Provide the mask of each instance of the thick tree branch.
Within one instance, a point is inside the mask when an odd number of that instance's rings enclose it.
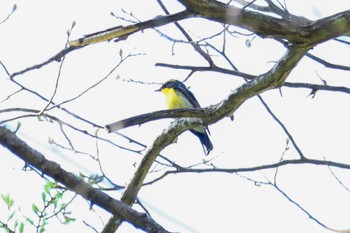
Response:
[[[255,79],[246,83],[239,87],[230,94],[226,99],[219,103],[215,105],[208,108],[207,112],[207,117],[203,120],[205,124],[211,124],[216,122],[226,116],[230,116],[242,103],[253,96],[261,93],[267,90],[275,88],[282,86],[290,72],[297,64],[307,51],[309,49],[302,46],[296,45],[289,48],[283,57],[276,63],[274,67],[264,74],[260,75]]]
[[[4,127],[0,126],[0,144],[12,152],[26,163],[34,167],[46,175],[61,183],[70,190],[80,195],[85,199],[99,206],[109,212],[127,221],[135,226],[140,228],[147,232],[168,232],[145,214],[137,212],[124,203],[114,199],[98,189],[92,187],[81,179],[61,168],[60,165],[54,162],[47,160],[43,154],[33,149],[23,141],[18,138],[15,134]]]
[[[304,20],[299,19],[297,20],[287,20],[269,16],[260,13],[239,8],[234,6],[230,6],[218,1],[212,0],[179,0],[187,9],[189,11],[198,16],[223,23],[232,25],[252,31],[259,35],[264,36],[286,39],[292,43],[307,43],[311,45],[316,45],[332,38],[335,38],[342,35],[346,35],[350,33],[350,10],[342,12],[336,14],[316,21]]]
[[[183,119],[176,121],[171,124],[169,128],[165,130],[161,135],[156,138],[153,144],[147,151],[130,183],[128,185],[122,196],[121,200],[128,205],[133,205],[137,197],[138,193],[142,186],[144,182],[146,176],[148,172],[155,160],[159,154],[163,149],[174,141],[180,134],[189,129],[202,124],[202,122],[198,120],[194,119]],[[114,233],[123,220],[119,216],[115,215],[109,221],[106,225],[102,232],[103,233]]]

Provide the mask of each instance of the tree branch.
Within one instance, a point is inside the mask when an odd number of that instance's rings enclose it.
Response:
[[[315,94],[318,90],[327,91],[342,92],[348,94],[350,94],[350,88],[339,86],[335,86],[323,85],[307,83],[297,83],[285,82],[284,85],[284,87],[295,88],[303,88],[312,89],[311,94]]]
[[[78,49],[82,47],[67,47],[69,48],[65,48],[47,60],[43,62],[32,66],[20,71],[12,73],[10,76],[10,79],[12,79],[19,75],[21,75],[29,71],[36,70],[34,69],[39,69],[44,66],[51,63],[52,62],[57,61],[59,62],[64,56],[72,51],[73,51]]]
[[[310,53],[307,53],[306,56],[315,61],[323,65],[328,68],[337,69],[341,70],[350,71],[350,67],[348,66],[340,65],[331,63],[314,55]]]
[[[211,67],[205,66],[194,66],[180,65],[176,65],[161,63],[156,63],[156,66],[171,68],[176,69],[181,69],[190,70],[193,72],[201,72],[210,71],[215,72],[232,75],[244,78],[245,79],[252,80],[256,78],[257,76],[242,72],[215,66]],[[325,91],[332,91],[341,92],[345,93],[350,94],[350,88],[339,86],[321,85],[317,84],[305,83],[296,83],[286,82],[282,85],[285,87],[296,88],[304,88],[311,89],[313,94],[314,93],[320,90]],[[347,70],[348,68],[347,66],[343,66],[335,64],[329,63],[327,61],[323,60],[325,63],[318,61],[329,68]],[[309,58],[311,54],[307,53],[306,54]],[[317,60],[322,58],[315,57],[317,58],[316,62]],[[325,65],[328,63],[330,65]]]
[[[322,19],[314,21],[298,18],[298,20],[282,20],[278,18],[266,15],[260,13],[239,8],[234,6],[230,6],[218,1],[212,0],[177,0],[187,8],[187,10],[198,16],[223,23],[232,25],[252,31],[259,35],[264,36],[286,39],[291,43],[305,43],[310,45],[314,45],[339,36],[349,34],[350,32],[350,10],[338,13]]]
[[[147,151],[132,179],[125,190],[121,199],[125,204],[132,206],[137,198],[138,193],[142,186],[144,182],[146,176],[149,170],[159,154],[164,148],[170,144],[182,133],[187,130],[196,126],[200,126],[202,123],[201,121],[194,119],[190,119],[192,120],[182,118],[172,123],[169,128],[164,131],[161,135],[156,138],[153,144]],[[123,220],[119,216],[115,215],[109,220],[102,232],[103,233],[114,233],[119,226]]]
[[[284,160],[274,163],[261,165],[252,167],[234,168],[190,168],[180,167],[175,170],[170,170],[165,172],[162,177],[172,174],[183,173],[235,173],[250,172],[266,170],[278,168],[290,165],[307,165],[305,164],[311,165],[324,166],[333,167],[350,170],[350,164],[346,164],[333,161],[327,161],[323,160],[311,159],[305,158],[307,159],[294,159]]]
[[[47,160],[43,154],[33,149],[23,141],[18,138],[15,134],[4,127],[0,126],[0,144],[7,148],[14,154],[24,161],[50,177],[66,186],[70,190],[80,195],[85,199],[99,206],[112,214],[116,215],[123,219],[147,232],[169,232],[164,229],[152,219],[147,216],[146,214],[137,212],[121,201],[116,200],[99,190],[92,187],[81,179],[61,168],[60,165],[54,162]]]
[[[259,94],[258,97],[258,98],[267,111],[272,117],[282,128],[285,133],[288,137],[289,139],[292,143],[294,147],[298,153],[300,157],[300,159],[306,159],[305,155],[304,155],[299,147],[290,133],[286,127],[277,117],[271,110],[263,99]]]
[[[201,109],[173,109],[169,110],[162,110],[144,114],[139,115],[111,123],[105,126],[106,129],[109,133],[118,131],[118,130],[132,126],[140,125],[151,121],[168,118],[194,117],[195,118],[204,118],[205,116],[205,112]]]
[[[150,28],[158,27],[170,23],[179,21],[183,19],[191,17],[193,15],[187,11],[184,11],[171,15],[157,17],[153,19],[127,26],[123,27],[124,26],[118,26],[101,31],[90,34],[83,37],[79,39],[69,42],[70,47],[80,47],[91,44],[100,42],[107,41],[114,39],[118,40],[122,40],[126,38],[130,35],[136,32]]]

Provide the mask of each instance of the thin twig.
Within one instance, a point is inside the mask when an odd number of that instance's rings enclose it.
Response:
[[[6,22],[16,10],[17,9],[17,5],[15,4],[14,3],[12,10],[7,17],[0,22],[0,25]]]
[[[61,76],[61,72],[64,62],[65,58],[64,56],[62,60],[61,60],[57,76],[55,84],[54,90],[49,100],[45,106],[38,114],[38,115],[42,115],[52,103],[55,96],[57,92],[60,78]]]
[[[342,65],[331,63],[310,53],[307,53],[306,56],[315,61],[323,65],[328,68],[340,70],[350,71],[350,67],[348,66]]]
[[[337,177],[333,171],[330,166],[327,166],[329,170],[333,176],[341,186],[347,190],[349,193],[350,191],[350,189]],[[327,165],[327,161],[325,157],[324,160],[326,163]]]
[[[312,220],[322,227],[328,230],[335,232],[341,232],[340,230],[336,230],[331,228],[327,226],[315,217],[308,211],[304,208],[298,203],[295,201],[287,194],[276,185],[270,182],[270,185],[273,187],[289,201],[294,205],[297,207],[304,213]]]
[[[289,139],[292,143],[294,147],[298,153],[300,157],[302,160],[306,159],[306,158],[297,144],[287,128],[286,127],[278,118],[271,110],[263,99],[260,95],[257,95],[258,98],[268,112],[272,117],[281,127],[288,137]]]

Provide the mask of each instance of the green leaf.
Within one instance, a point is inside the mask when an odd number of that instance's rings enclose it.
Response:
[[[35,214],[38,214],[39,210],[37,206],[33,203],[32,205],[32,209]]]
[[[25,217],[26,221],[30,223],[31,225],[35,226],[34,221],[28,217]]]
[[[45,192],[49,194],[52,189],[55,188],[55,183],[48,181],[44,186],[44,188]]]
[[[63,195],[63,193],[61,192],[57,192],[55,196],[55,198],[60,199],[62,199]]]
[[[73,218],[69,217],[70,216],[65,216],[64,219],[64,224],[68,224],[75,221],[77,219]]]
[[[42,199],[45,204],[46,201],[46,192],[42,192]]]
[[[57,198],[53,198],[51,201],[51,202],[54,206],[54,208],[57,208],[57,205],[59,200]]]
[[[14,216],[16,212],[14,210],[8,217],[8,221],[10,221]]]
[[[14,203],[14,201],[10,196],[9,194],[1,194],[1,196],[3,200],[6,204],[9,210],[13,205]]]
[[[45,227],[43,226],[41,227],[39,232],[41,233],[45,231]]]
[[[21,222],[19,228],[19,232],[22,233],[24,232],[24,224],[25,223]]]

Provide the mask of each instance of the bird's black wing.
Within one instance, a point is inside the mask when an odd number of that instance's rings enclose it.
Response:
[[[201,108],[200,104],[199,103],[192,92],[187,88],[186,87],[184,84],[180,83],[177,87],[178,87],[178,89],[190,102],[194,107],[195,108]],[[205,125],[205,129],[208,133],[210,136],[210,132],[208,127],[206,126]]]
[[[178,89],[189,101],[193,106],[195,108],[199,108],[201,107],[199,103],[191,91],[187,89],[185,85],[181,83],[177,86],[178,88]]]

